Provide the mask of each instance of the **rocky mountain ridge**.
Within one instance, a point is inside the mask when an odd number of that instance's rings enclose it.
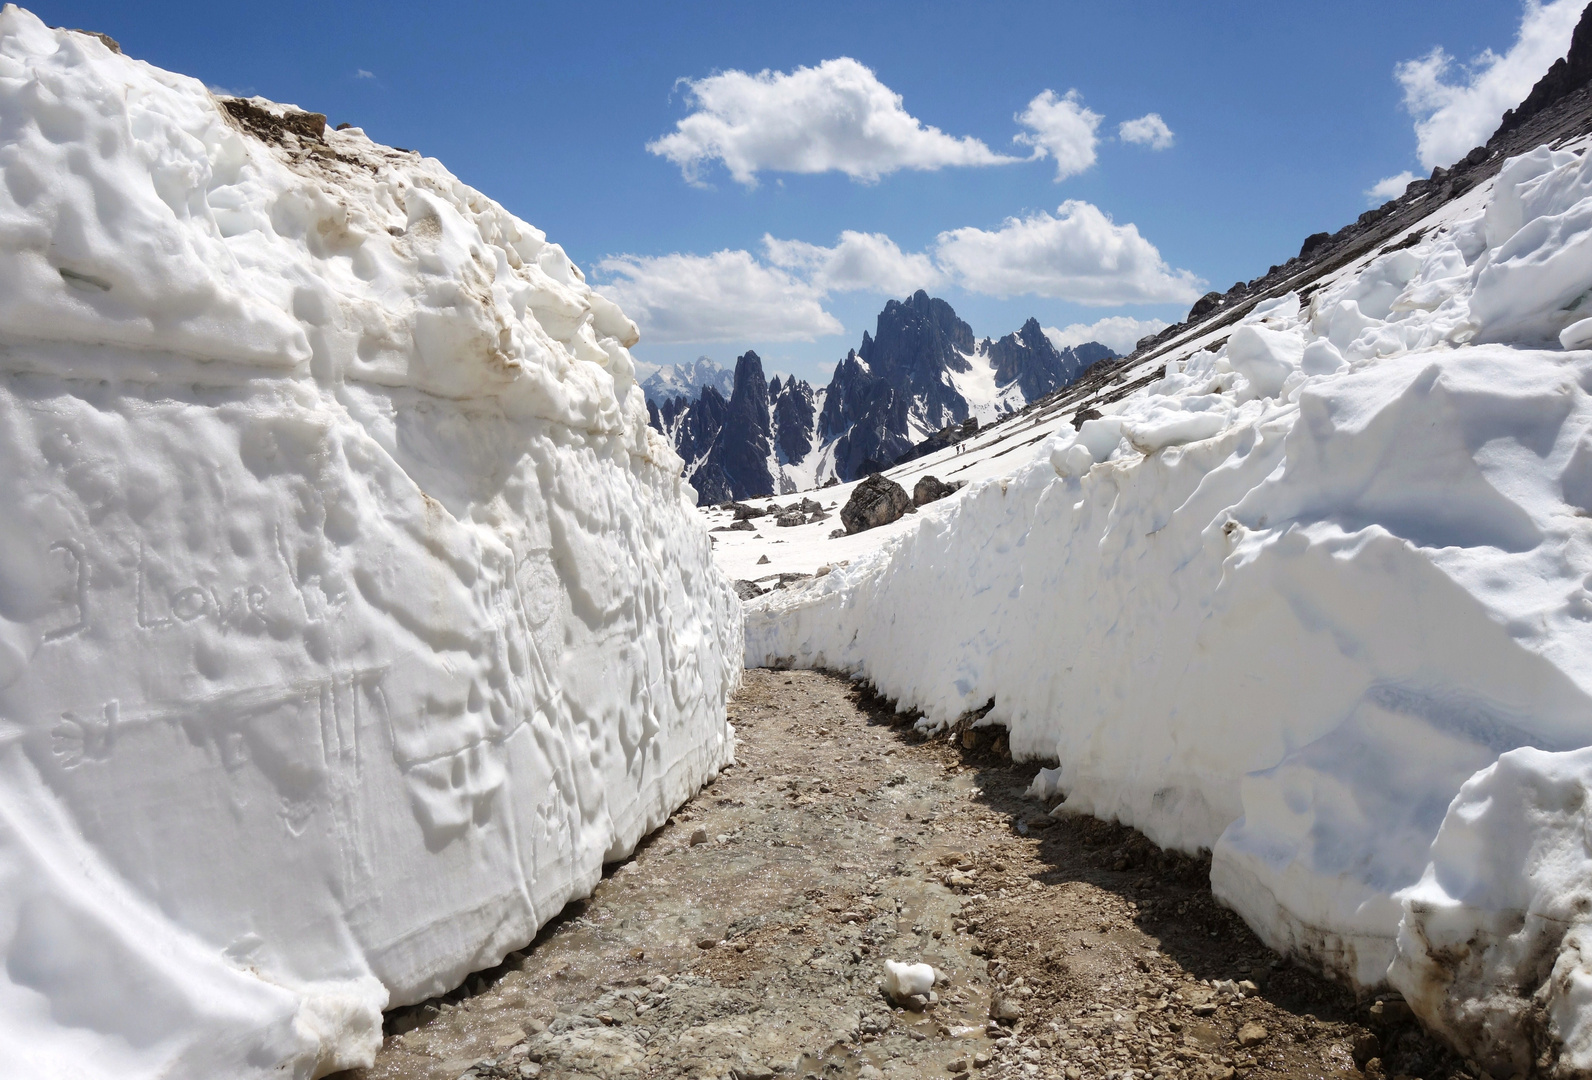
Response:
[[[685,471],[703,504],[809,489],[833,480],[850,481],[910,457],[922,446],[943,446],[1076,380],[1092,364],[1115,355],[1107,347],[1093,342],[1058,350],[1034,318],[1003,338],[978,340],[947,302],[920,290],[906,299],[887,302],[872,332],[838,364],[828,386],[818,389],[795,377],[766,379],[758,354],[749,351],[737,360],[729,401],[712,386],[649,403],[652,426],[669,437],[686,462]]]
[[[707,356],[702,356],[692,363],[679,363],[663,366],[640,382],[646,401],[661,405],[678,397],[696,398],[707,387],[713,387],[721,397],[726,398],[733,392],[733,370],[725,368]]]

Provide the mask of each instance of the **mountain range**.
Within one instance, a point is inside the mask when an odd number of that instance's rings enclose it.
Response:
[[[827,387],[818,389],[794,377],[767,379],[759,356],[751,350],[737,359],[727,399],[719,384],[703,379],[695,394],[647,395],[652,425],[668,437],[685,460],[685,474],[704,504],[812,489],[833,480],[848,481],[906,459],[925,444],[944,445],[1073,382],[1093,364],[1116,355],[1096,341],[1058,350],[1034,318],[1001,339],[977,339],[948,303],[921,290],[904,301],[890,300],[878,316],[875,331],[839,362]],[[670,378],[684,382],[688,378],[675,369]]]
[[[659,404],[683,396],[695,399],[705,387],[712,386],[724,397],[732,392],[734,374],[705,355],[693,363],[665,365],[641,381],[640,385],[647,401]]]

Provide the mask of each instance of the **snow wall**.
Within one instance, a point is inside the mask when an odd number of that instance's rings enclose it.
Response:
[[[740,674],[740,603],[715,567],[675,453],[650,430],[627,350],[636,330],[543,235],[429,161],[259,100],[225,109],[200,83],[120,56],[93,35],[51,29],[12,5],[0,13],[0,935],[0,1073],[33,1077],[310,1077],[372,1060],[385,1008],[442,992],[521,945],[731,758],[725,703]]]
[[[991,700],[1017,756],[1057,759],[1067,806],[1134,825],[1164,846],[1213,849],[1212,887],[1275,948],[1304,954],[1365,989],[1391,981],[1426,1019],[1499,1076],[1524,1071],[1545,1046],[1563,1069],[1592,1068],[1592,750],[1592,633],[1592,350],[1592,158],[1542,149],[1509,163],[1494,185],[1403,249],[1326,283],[1303,305],[1295,294],[1269,302],[1154,384],[1074,431],[1065,423],[1031,465],[975,491],[874,556],[748,605],[746,663],[824,666],[863,675],[936,728]]]

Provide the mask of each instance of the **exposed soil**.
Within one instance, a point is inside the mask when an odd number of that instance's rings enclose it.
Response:
[[[1010,763],[997,729],[967,730],[925,741],[865,688],[824,673],[752,670],[732,706],[740,760],[603,881],[591,899],[570,906],[531,946],[442,999],[388,1014],[386,1038],[374,1069],[345,1076],[384,1080],[522,1077],[1005,1077],[1478,1077],[1421,1032],[1398,1000],[1364,1001],[1271,953],[1208,894],[1208,862],[1160,851],[1133,830],[1081,817],[1054,818],[1023,794],[1037,766]],[[923,1010],[894,1006],[879,989],[885,959],[929,962],[947,976]]]

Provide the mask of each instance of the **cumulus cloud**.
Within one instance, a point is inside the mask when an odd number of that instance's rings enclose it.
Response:
[[[1413,172],[1406,170],[1395,175],[1384,178],[1363,192],[1370,203],[1377,205],[1402,195],[1409,184],[1418,178]]]
[[[778,267],[803,273],[812,284],[826,292],[869,291],[887,294],[909,294],[919,289],[933,288],[942,283],[943,276],[926,254],[904,252],[885,234],[848,231],[842,233],[836,246],[828,248],[796,240],[780,240],[765,234],[764,246],[769,262]]]
[[[1175,135],[1159,114],[1153,112],[1141,117],[1121,123],[1118,128],[1119,138],[1124,142],[1143,145],[1153,150],[1162,150],[1172,146]]]
[[[869,183],[900,169],[934,170],[948,166],[986,166],[1020,160],[995,153],[977,138],[951,136],[916,119],[903,108],[902,97],[880,82],[872,70],[854,59],[842,57],[788,72],[729,70],[697,80],[681,79],[693,111],[677,123],[674,131],[646,144],[647,150],[676,164],[689,182],[698,183],[705,166],[720,160],[736,182],[755,187],[758,172],[821,173],[835,170]]]
[[[1584,5],[1582,0],[1527,0],[1518,36],[1511,48],[1501,56],[1488,49],[1467,63],[1460,63],[1439,46],[1424,56],[1398,64],[1394,75],[1404,91],[1404,105],[1416,119],[1419,160],[1425,169],[1450,165],[1476,146],[1483,144],[1496,128],[1504,112],[1519,103],[1554,61],[1567,53],[1572,32]]]
[[[1090,169],[1096,161],[1097,129],[1103,117],[1083,106],[1080,95],[1075,89],[1060,97],[1048,89],[1031,100],[1025,110],[1016,117],[1017,121],[1031,130],[1015,137],[1014,141],[1033,147],[1033,158],[1049,158],[1055,161],[1057,182]]]
[[[971,227],[941,233],[928,251],[908,253],[885,234],[845,231],[832,247],[764,235],[762,257],[745,250],[725,250],[710,255],[612,256],[596,263],[598,289],[625,308],[649,342],[763,342],[809,340],[843,332],[840,322],[823,307],[833,294],[863,292],[897,296],[952,285],[977,293],[998,296],[1032,295],[1098,306],[1143,303],[1187,303],[1199,295],[1201,282],[1187,271],[1170,268],[1134,225],[1118,225],[1092,204],[1069,200],[1057,212],[1009,219],[993,232]],[[1117,348],[1167,324],[1117,316],[1048,333],[1100,341]]]
[[[1042,211],[1025,218],[1009,218],[994,232],[968,226],[939,234],[934,257],[941,270],[967,290],[1002,297],[1027,294],[1099,306],[1133,303],[1188,303],[1199,296],[1199,281],[1191,272],[1171,269],[1133,224],[1119,225],[1092,204],[1070,199],[1053,215]]]
[[[1120,315],[1103,318],[1091,324],[1074,323],[1062,328],[1044,327],[1043,332],[1057,348],[1065,348],[1092,341],[1105,345],[1122,356],[1130,353],[1139,339],[1158,332],[1171,324],[1161,319],[1139,319],[1129,316]]]
[[[605,281],[599,291],[621,305],[650,342],[725,342],[809,340],[842,332],[842,324],[822,306],[823,292],[803,277],[763,264],[745,250],[726,250],[707,255],[673,254],[655,257],[624,255],[603,259],[596,265]]]

